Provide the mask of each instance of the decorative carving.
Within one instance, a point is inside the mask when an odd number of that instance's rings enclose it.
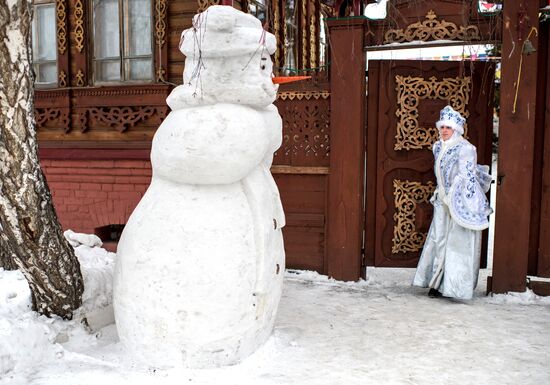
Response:
[[[283,143],[280,150],[284,156],[313,156],[328,161],[330,146],[330,138],[329,134],[330,118],[328,111],[328,102],[309,101],[305,103],[288,103],[283,109]]]
[[[102,88],[104,87],[85,89],[81,89],[73,90],[74,97],[86,97],[91,96],[98,97],[96,96],[105,97],[132,96],[147,95],[155,95],[159,94],[168,96],[168,87],[164,86],[158,86],[156,87],[141,88],[136,87],[136,88],[131,87],[125,88],[121,87],[111,88]],[[164,101],[165,96],[161,99]]]
[[[394,232],[392,250],[392,254],[396,254],[402,252],[418,252],[423,246],[427,234],[417,232],[415,222],[417,204],[428,202],[430,197],[435,189],[433,182],[428,182],[426,185],[419,182],[403,181],[397,179],[393,181],[394,193],[395,212],[393,216],[394,222]]]
[[[161,66],[159,66],[156,72],[156,81],[158,82],[162,82],[166,81],[165,77],[166,73],[166,70]]]
[[[322,2],[320,4],[321,10],[324,15],[329,18],[333,18],[338,17],[338,13],[336,9],[333,7],[329,5]]]
[[[166,29],[166,23],[167,7],[166,0],[157,0],[155,3],[156,16],[155,29],[156,43],[158,48],[163,47],[165,43]]]
[[[75,77],[76,77],[76,86],[79,87],[83,87],[85,84],[84,78],[84,74],[82,70],[80,69],[79,69]]]
[[[320,99],[327,99],[331,96],[329,91],[284,91],[277,94],[277,98],[283,100],[292,100],[296,99],[300,100],[304,99],[308,100],[313,99],[317,100]]]
[[[62,70],[59,72],[58,79],[58,83],[59,87],[63,88],[67,86],[67,76],[64,70]]]
[[[66,133],[70,130],[69,121],[69,115],[68,108],[59,108],[53,107],[51,108],[35,108],[35,116],[36,128],[37,130],[44,129],[48,122],[56,122],[56,126],[63,128],[64,132]]]
[[[57,46],[59,54],[62,55],[64,54],[67,48],[67,40],[66,17],[66,9],[65,0],[56,0],[56,13],[57,35]]]
[[[76,123],[79,128],[80,126],[80,131],[83,132],[87,131],[88,127],[88,116],[87,112],[84,108],[83,110],[78,110],[76,119]]]
[[[307,9],[306,5],[308,1],[306,0],[300,0],[302,6],[301,11],[301,24],[302,46],[302,64],[301,69],[307,68],[307,35],[306,31],[308,30],[307,25]]]
[[[419,127],[418,119],[419,115],[418,108],[421,99],[437,99],[446,100],[453,108],[461,113],[466,118],[470,115],[466,109],[469,101],[469,97],[471,81],[471,77],[444,78],[438,81],[435,76],[427,80],[421,77],[401,76],[396,74],[397,108],[396,113],[397,121],[395,150],[405,150],[430,148],[437,139],[438,133],[436,127]],[[465,137],[467,133],[467,125],[465,125]]]
[[[386,32],[384,38],[384,44],[402,42],[410,42],[416,40],[424,41],[433,40],[462,40],[466,41],[481,40],[480,33],[478,27],[473,25],[461,26],[460,27],[453,23],[442,20],[437,20],[437,16],[432,9],[426,14],[426,19],[422,22],[418,22],[408,25],[405,30],[401,29],[391,29]]]
[[[86,110],[87,120],[95,122],[99,124],[108,126],[122,133],[127,130],[134,127],[139,123],[145,121],[155,114],[158,114],[160,120],[165,119],[167,112],[167,107],[135,106],[126,106],[124,107],[91,107]],[[87,125],[84,125],[84,130],[87,129]]]
[[[75,39],[75,46],[80,54],[82,53],[84,46],[84,42],[85,38],[84,33],[84,9],[82,0],[76,0],[75,3],[74,13],[75,25],[74,33]]]
[[[279,2],[280,1],[276,0],[271,3],[273,10],[273,28],[276,39],[279,39],[281,26],[279,6]],[[277,67],[281,67],[285,64],[281,62],[281,50],[284,49],[284,44],[280,44],[282,42],[278,41],[277,48],[274,54],[274,65]],[[246,5],[246,8],[248,8],[248,1],[245,1]],[[248,13],[249,11],[243,9],[243,11]],[[284,43],[284,39],[283,42]]]
[[[218,5],[220,4],[220,0],[197,0],[198,6],[197,12],[202,12],[212,5]]]
[[[309,36],[310,40],[310,60],[309,67],[314,69],[317,65],[317,43],[318,39],[317,28],[319,22],[318,17],[318,13],[315,12],[315,2],[307,2],[310,4],[310,8],[313,8],[310,17],[310,32]]]

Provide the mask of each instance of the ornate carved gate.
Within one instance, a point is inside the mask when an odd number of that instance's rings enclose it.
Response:
[[[493,63],[482,62],[394,61],[370,61],[368,75],[367,173],[365,252],[367,263],[385,267],[415,267],[431,220],[432,209],[429,199],[435,187],[431,146],[437,138],[435,123],[439,116],[440,109],[449,104],[462,113],[468,120],[464,135],[478,148],[478,163],[491,164]]]

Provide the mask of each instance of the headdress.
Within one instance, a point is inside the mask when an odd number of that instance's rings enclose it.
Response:
[[[450,106],[445,106],[440,112],[440,120],[436,122],[436,126],[439,130],[442,126],[446,126],[450,127],[461,135],[463,135],[464,131],[464,125],[466,121],[464,117],[457,111],[456,111]]]

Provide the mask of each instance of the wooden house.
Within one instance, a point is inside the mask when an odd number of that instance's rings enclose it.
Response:
[[[478,146],[480,162],[490,164],[494,63],[369,60],[370,52],[404,46],[441,46],[460,44],[494,44],[502,48],[501,121],[494,274],[489,289],[498,292],[525,289],[527,275],[550,276],[548,229],[548,158],[545,150],[550,122],[550,79],[548,75],[549,23],[541,9],[547,1],[505,1],[502,10],[486,15],[475,0],[389,1],[386,17],[376,21],[359,16],[365,6],[376,1],[266,0],[34,0],[34,66],[36,77],[35,108],[41,159],[62,226],[77,231],[97,234],[113,248],[127,219],[148,186],[151,176],[149,154],[152,135],[169,111],[165,100],[171,89],[182,81],[184,58],[178,49],[181,31],[191,26],[193,15],[213,4],[230,5],[258,16],[277,37],[279,48],[273,58],[277,73],[313,73],[312,81],[281,87],[276,104],[283,119],[283,144],[276,154],[272,171],[279,187],[287,217],[284,233],[288,267],[315,270],[342,280],[355,280],[365,275],[365,266],[415,266],[431,213],[428,201],[433,179],[430,146],[434,139],[433,123],[441,106],[453,102],[468,118],[469,138]]]

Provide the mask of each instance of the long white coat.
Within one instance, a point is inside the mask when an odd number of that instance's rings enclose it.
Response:
[[[487,166],[477,166],[476,148],[461,136],[455,133],[449,140],[436,142],[433,147],[435,162],[434,169],[437,181],[437,188],[431,200],[434,207],[434,215],[412,285],[438,289],[444,296],[462,299],[471,299],[477,283],[480,262],[481,242],[481,231],[489,226],[488,216],[491,212],[485,193],[489,190],[491,180]]]

